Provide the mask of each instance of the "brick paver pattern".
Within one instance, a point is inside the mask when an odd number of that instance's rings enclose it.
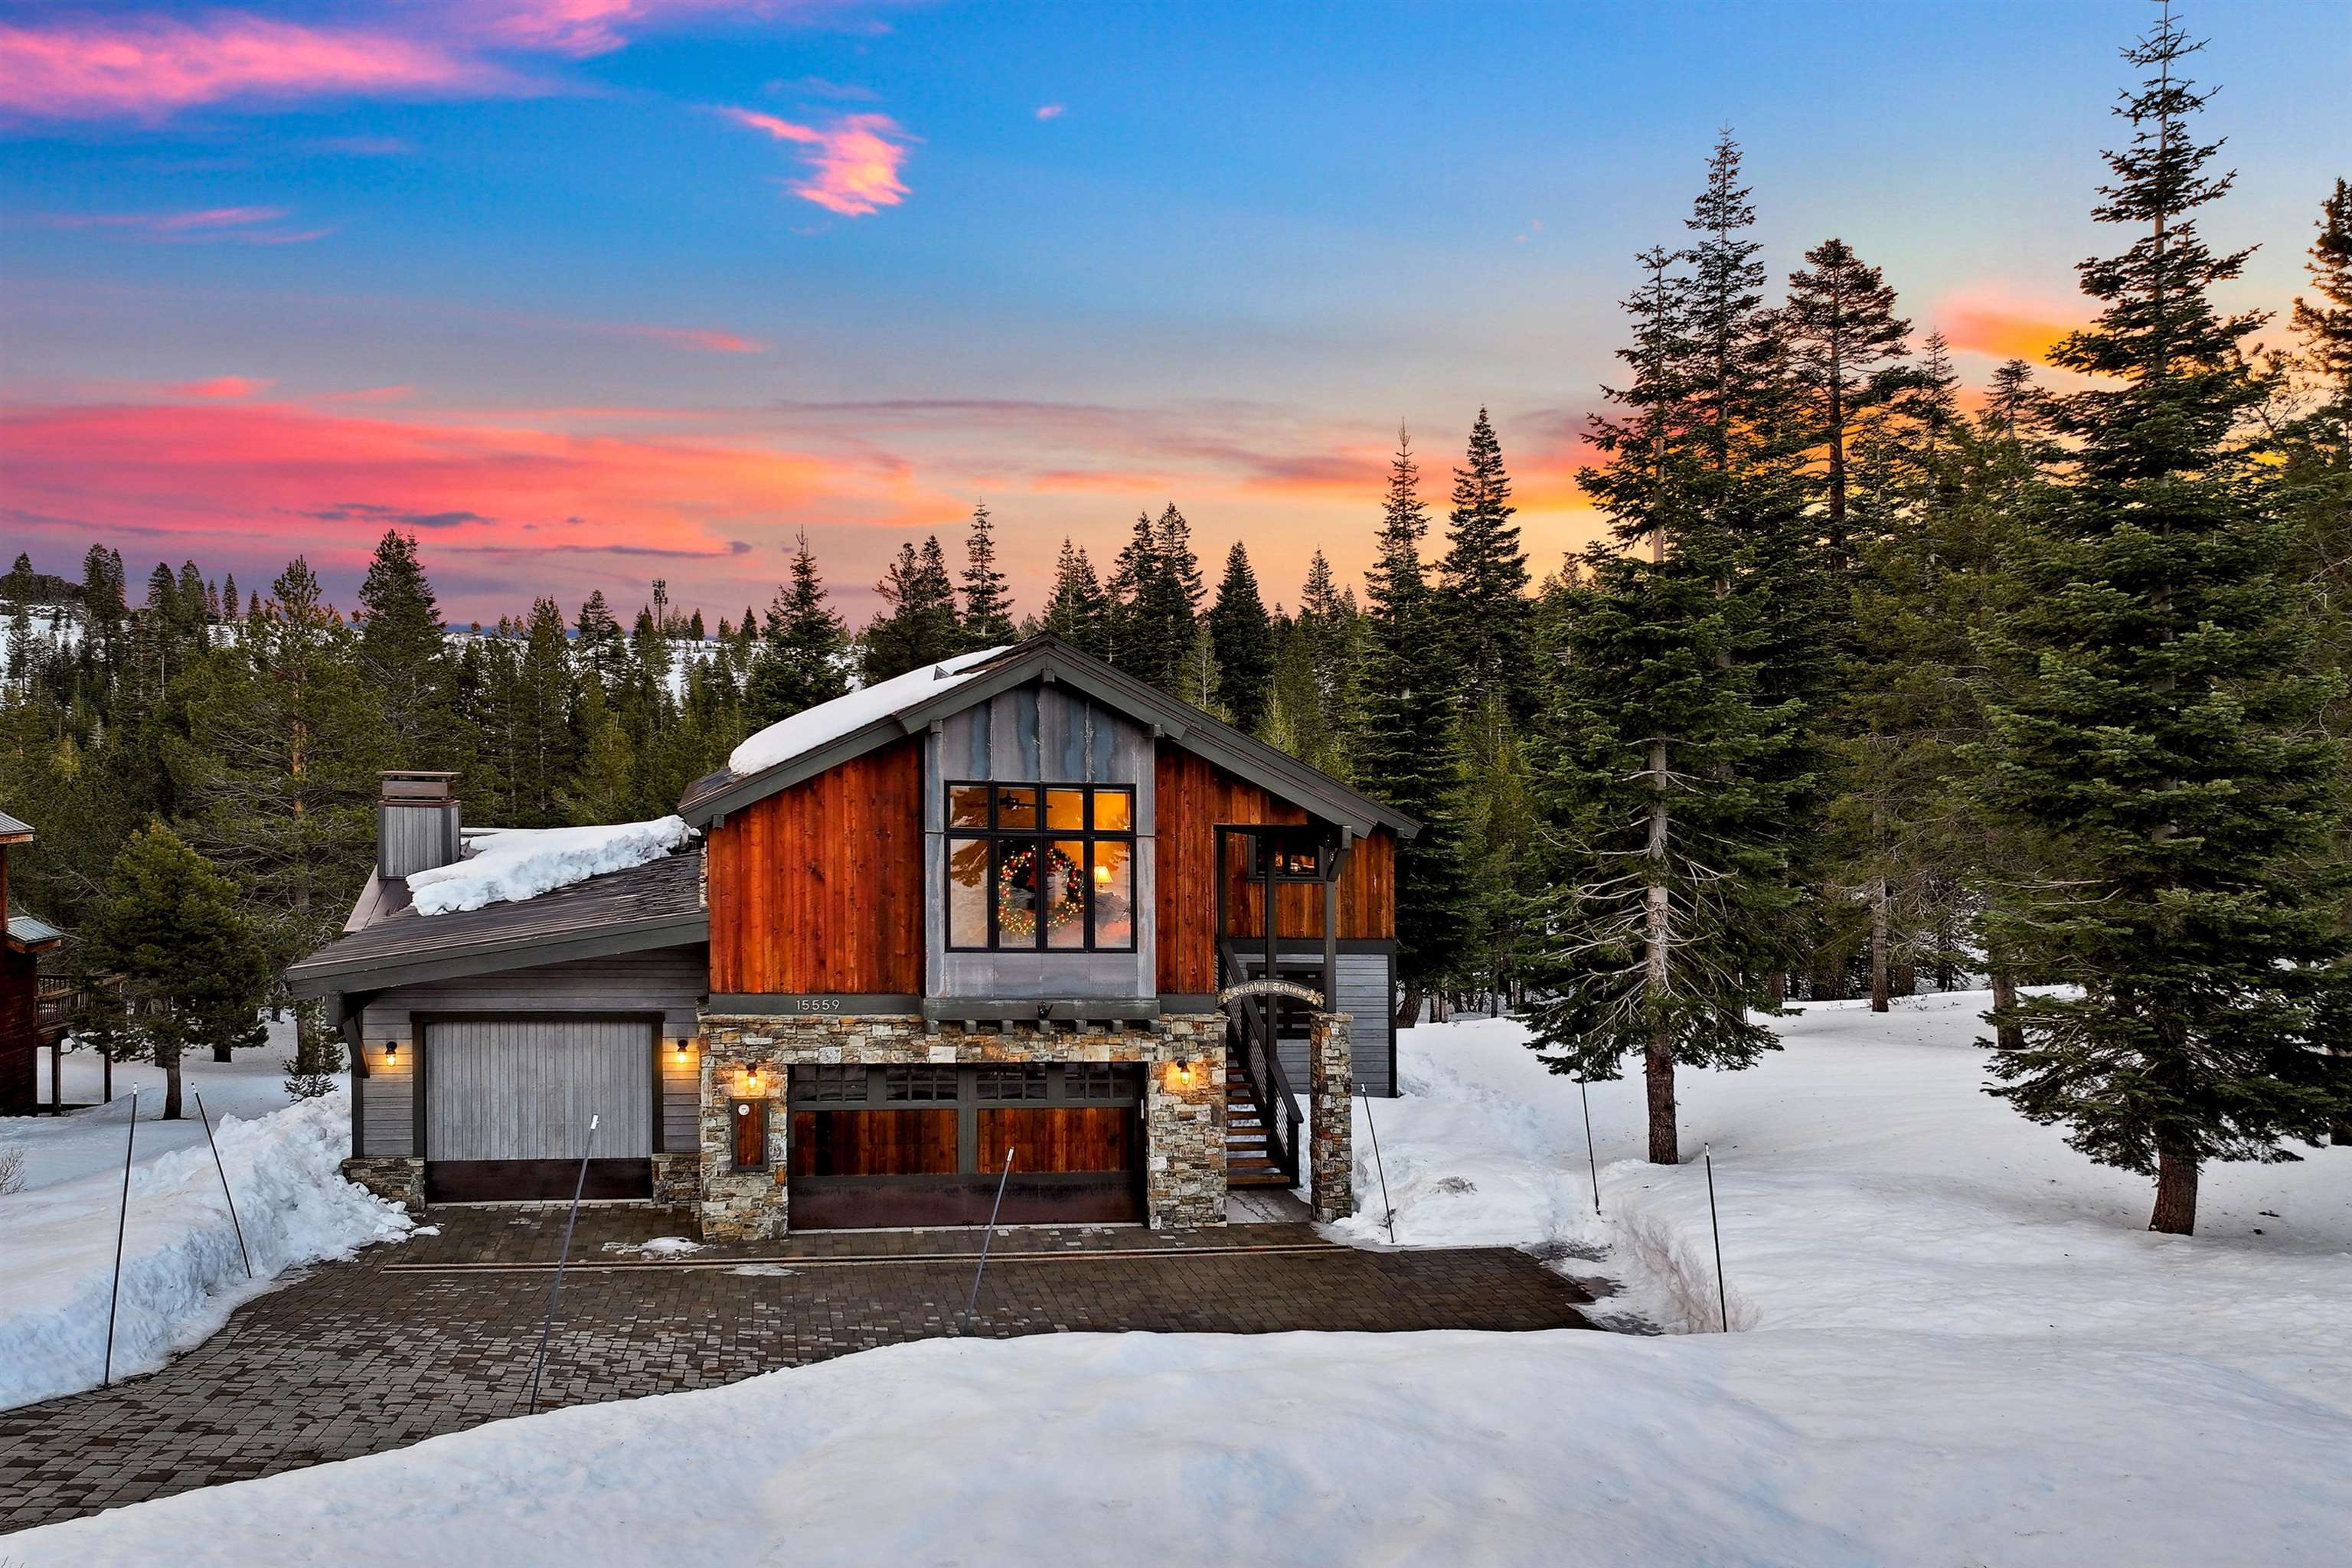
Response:
[[[564,1218],[561,1209],[438,1209],[439,1232],[310,1270],[239,1309],[218,1334],[152,1375],[0,1414],[0,1532],[86,1514],[150,1498],[391,1449],[522,1412]],[[633,1250],[683,1226],[677,1216],[640,1206],[583,1211],[541,1388],[541,1408],[706,1387],[879,1346],[954,1332],[972,1281],[977,1232],[817,1234],[780,1242],[709,1247],[676,1260]],[[995,1338],[1058,1331],[1515,1331],[1590,1327],[1576,1310],[1587,1295],[1532,1258],[1507,1248],[1373,1253],[1323,1243],[1304,1225],[1232,1225],[1222,1230],[1030,1229],[998,1234],[970,1333]]]

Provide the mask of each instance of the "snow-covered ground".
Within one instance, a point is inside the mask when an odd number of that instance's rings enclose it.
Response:
[[[2094,1167],[1982,1093],[1975,997],[1921,999],[1884,1018],[1856,1008],[1815,1008],[1782,1026],[1789,1046],[1744,1074],[1684,1074],[1685,1149],[1714,1143],[1735,1334],[1080,1335],[904,1345],[718,1389],[504,1422],[386,1455],[173,1498],[9,1539],[25,1563],[492,1562],[581,1567],[648,1561],[1222,1563],[1270,1553],[1281,1562],[1657,1564],[2334,1564],[2352,1523],[2352,1150],[2320,1150],[2305,1164],[2212,1171],[2199,1237],[2150,1237],[2145,1183]],[[1406,1098],[1372,1104],[1402,1244],[1502,1240],[1610,1255],[1563,1266],[1623,1276],[1622,1307],[1676,1327],[1699,1327],[1713,1293],[1704,1170],[1643,1164],[1637,1084],[1594,1087],[1602,1213],[1592,1215],[1575,1085],[1546,1074],[1508,1022],[1417,1028],[1402,1045]],[[1386,1245],[1366,1122],[1359,1117],[1359,1194],[1374,1212],[1344,1228],[1353,1239]]]
[[[236,1305],[260,1290],[283,1270],[408,1234],[405,1212],[342,1180],[338,1166],[350,1149],[351,1105],[347,1089],[340,1089],[253,1119],[215,1115],[220,1165],[202,1140],[135,1164],[128,1195],[112,1367],[117,1375],[150,1370],[217,1330]],[[124,1202],[120,1166],[0,1197],[0,1409],[99,1384],[103,1373],[117,1221]],[[225,1171],[253,1266],[250,1279],[221,1186]],[[119,1139],[125,1117],[110,1112]]]
[[[142,1163],[177,1150],[202,1146],[205,1135],[196,1116],[196,1090],[216,1123],[226,1114],[251,1120],[289,1104],[284,1063],[294,1055],[294,1021],[291,1014],[269,1024],[267,1043],[234,1052],[231,1064],[215,1063],[208,1052],[190,1053],[183,1064],[184,1121],[162,1121],[165,1073],[150,1063],[117,1062],[112,1076],[115,1103],[102,1106],[103,1064],[94,1049],[68,1050],[63,1064],[63,1090],[67,1104],[88,1104],[93,1109],[71,1116],[0,1117],[0,1147],[16,1146],[25,1152],[24,1184],[30,1189],[122,1167],[131,1091],[138,1089],[140,1123],[133,1154]],[[49,1052],[38,1054],[37,1078],[41,1103],[47,1103],[50,1081]]]

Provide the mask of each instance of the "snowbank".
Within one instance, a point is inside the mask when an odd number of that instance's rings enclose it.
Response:
[[[215,1130],[257,1278],[249,1283],[210,1151],[201,1141],[136,1165],[131,1179],[113,1363],[116,1376],[149,1370],[217,1330],[234,1308],[287,1268],[347,1254],[362,1244],[405,1236],[411,1224],[404,1210],[341,1180],[338,1163],[349,1152],[351,1111],[348,1091],[336,1091],[252,1121],[222,1116]],[[0,1198],[0,1409],[95,1386],[101,1379],[121,1180],[115,1169]],[[75,1120],[110,1118],[119,1141],[123,1130],[124,1112],[108,1109]]]
[[[406,880],[416,912],[429,916],[504,901],[522,901],[601,874],[630,868],[667,856],[688,842],[692,833],[681,818],[673,816],[649,821],[610,826],[549,829],[489,829],[468,835],[467,858],[449,865],[411,874]]]
[[[730,767],[738,775],[747,775],[792,759],[852,733],[886,716],[930,696],[949,690],[971,679],[977,666],[1004,652],[997,647],[955,657],[922,667],[793,715],[746,738],[730,755]]]
[[[1686,1564],[2298,1564],[2336,1562],[2352,1504],[2343,1421],[2294,1386],[2203,1377],[2195,1361],[2032,1346],[1989,1363],[1966,1341],[1855,1339],[1822,1332],[1661,1340],[1560,1331],[1533,1334],[1044,1336],[1005,1342],[939,1341],[893,1347],[717,1389],[506,1421],[383,1455],[175,1497],[16,1535],[7,1548],[24,1565],[488,1563],[588,1568],[647,1563],[1226,1564],[1268,1558],[1295,1563]]]

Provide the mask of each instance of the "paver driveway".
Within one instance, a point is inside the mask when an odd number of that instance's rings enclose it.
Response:
[[[352,1262],[320,1267],[241,1308],[217,1335],[152,1376],[0,1414],[0,1531],[86,1514],[127,1502],[388,1449],[522,1412],[562,1224],[562,1210],[446,1209],[435,1214],[441,1235],[372,1248]],[[971,1284],[979,1236],[970,1231],[812,1236],[778,1243],[706,1247],[680,1258],[635,1250],[682,1223],[659,1210],[622,1206],[583,1213],[541,1387],[541,1407],[699,1388],[877,1346],[953,1332]],[[1235,1225],[1220,1231],[1026,1230],[999,1235],[970,1331],[992,1338],[1065,1331],[1524,1330],[1589,1326],[1575,1309],[1589,1297],[1529,1257],[1503,1247],[1377,1254],[1326,1244],[1304,1225]]]

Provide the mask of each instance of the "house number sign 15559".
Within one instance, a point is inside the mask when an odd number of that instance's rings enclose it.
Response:
[[[791,1010],[797,1014],[839,1014],[844,1010],[840,997],[820,996],[804,996],[791,999]]]

